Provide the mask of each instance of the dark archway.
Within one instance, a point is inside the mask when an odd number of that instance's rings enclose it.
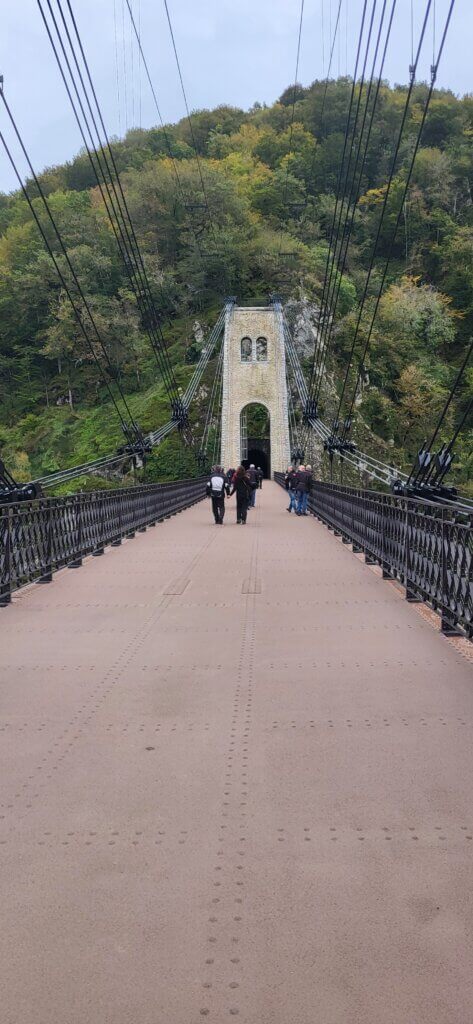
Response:
[[[247,467],[251,464],[261,468],[265,477],[270,478],[271,472],[270,414],[266,406],[258,402],[250,403],[241,410],[240,420],[241,442],[241,462]]]
[[[263,472],[265,478],[269,478],[270,474],[270,461],[269,452],[264,451],[262,447],[248,447],[248,459],[246,460],[248,465],[254,464],[256,468],[260,467]],[[257,440],[254,444],[258,444]]]

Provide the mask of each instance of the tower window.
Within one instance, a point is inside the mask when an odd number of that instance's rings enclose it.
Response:
[[[268,357],[268,346],[267,339],[263,337],[258,337],[256,341],[256,357],[257,361],[267,361]]]
[[[248,337],[244,337],[241,341],[241,362],[252,362],[252,340]]]

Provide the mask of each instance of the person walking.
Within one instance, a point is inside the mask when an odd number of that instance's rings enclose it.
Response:
[[[312,475],[311,466],[309,465],[305,467],[301,466],[299,470],[296,486],[296,490],[298,495],[297,515],[307,515],[308,500],[312,481]]]
[[[251,492],[251,484],[247,472],[241,464],[236,471],[233,480],[230,494],[236,493],[236,498],[237,524],[246,524],[247,516],[247,512],[249,504]]]
[[[285,475],[285,485],[288,495],[290,504],[287,508],[288,512],[297,511],[297,507],[298,495],[296,490],[297,474],[297,470],[293,465],[289,466]]]
[[[212,468],[209,480],[207,484],[207,494],[211,499],[214,518],[217,525],[223,525],[223,521],[225,513],[225,492],[229,492],[225,473],[221,466],[215,465]]]
[[[254,508],[256,503],[256,491],[258,487],[258,475],[254,464],[251,464],[247,474],[251,485],[251,492],[249,504],[249,508]]]
[[[232,484],[233,479],[235,474],[235,468],[229,468],[226,473],[225,475],[226,477],[226,481],[228,489],[229,490]]]
[[[261,468],[262,467],[257,467],[256,472],[257,473],[258,483],[259,489],[262,489],[262,484],[264,476],[263,472]]]

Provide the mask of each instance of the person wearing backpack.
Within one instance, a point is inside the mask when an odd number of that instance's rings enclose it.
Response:
[[[254,464],[251,464],[247,474],[251,487],[251,491],[249,504],[249,508],[254,508],[256,503],[256,491],[259,485],[258,475]]]
[[[212,509],[216,525],[223,525],[223,521],[225,513],[225,493],[228,489],[225,473],[222,467],[215,465],[212,468],[209,480],[207,484],[207,496],[211,497],[212,505]]]

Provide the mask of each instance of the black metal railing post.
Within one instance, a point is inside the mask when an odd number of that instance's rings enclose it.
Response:
[[[461,634],[456,626],[449,605],[449,595],[448,568],[450,539],[449,535],[452,527],[452,522],[445,520],[444,510],[442,508],[441,535],[441,571],[440,575],[441,589],[440,605],[441,623],[441,632],[447,636],[457,636]]]
[[[105,505],[104,498],[101,496],[98,500],[99,508],[99,536],[97,545],[91,554],[95,557],[102,556],[104,553],[104,509]]]
[[[146,492],[143,492],[142,499],[142,504],[143,508],[142,509],[141,522],[138,528],[138,532],[142,533],[146,532],[147,526],[146,520],[147,518],[147,496]]]
[[[54,502],[47,502],[42,505],[41,511],[45,518],[45,531],[44,558],[44,570],[36,581],[39,585],[52,582],[52,519],[54,506]]]
[[[365,502],[363,509],[363,533],[364,535],[363,540],[364,560],[366,564],[371,565],[376,563],[376,558],[374,558],[369,545],[368,516],[369,513],[368,502]]]
[[[76,548],[77,554],[68,564],[68,568],[76,568],[81,567],[83,562],[82,555],[82,501],[80,496],[77,496],[73,501],[73,507],[76,520],[77,539]]]
[[[387,557],[387,537],[386,539],[388,517],[387,514],[387,507],[383,502],[381,505],[381,551],[382,557],[381,561],[382,569],[382,579],[388,579],[392,577]]]
[[[415,584],[410,575],[410,568],[412,557],[412,549],[410,529],[410,519],[415,513],[411,513],[409,499],[406,502],[406,526],[405,547],[406,551],[405,564],[405,596],[408,602],[413,603],[418,603],[422,600],[417,591]]]
[[[122,504],[121,495],[118,495],[117,500],[117,507],[118,529],[118,534],[111,542],[111,547],[117,547],[121,545],[122,541]]]

